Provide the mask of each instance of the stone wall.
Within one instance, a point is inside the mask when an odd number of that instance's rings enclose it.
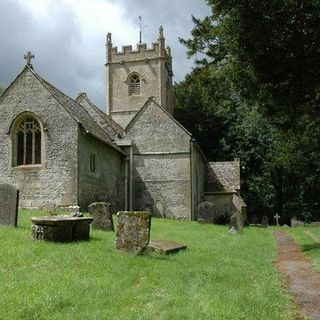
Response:
[[[78,126],[76,122],[47,90],[34,75],[29,69],[25,69],[15,82],[0,99],[0,117],[1,121],[0,132],[1,149],[0,154],[0,182],[10,183],[16,186],[20,191],[20,206],[27,208],[43,207],[47,201],[51,201],[55,202],[57,206],[62,206],[77,205],[77,138]],[[42,160],[41,165],[12,167],[12,157],[12,140],[9,132],[10,126],[16,117],[26,111],[34,114],[42,125]]]
[[[86,209],[89,204],[95,202],[103,201],[111,203],[111,210],[115,211],[124,210],[124,182],[125,184],[124,174],[125,156],[105,144],[86,134],[79,134],[79,183],[78,187],[79,193],[79,206]],[[90,172],[90,154],[95,155],[95,172]]]
[[[170,116],[159,106],[152,99],[146,104],[135,119],[130,125],[126,133],[126,139],[134,141],[134,159],[133,210],[148,210],[157,216],[163,216],[171,218],[176,218],[191,219],[191,194],[190,153],[190,135]]]

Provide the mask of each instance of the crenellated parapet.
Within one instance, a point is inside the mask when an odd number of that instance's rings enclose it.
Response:
[[[164,28],[160,27],[159,32],[159,37],[157,42],[153,42],[149,48],[146,43],[137,44],[135,48],[131,45],[125,45],[121,47],[121,50],[118,50],[118,47],[112,45],[111,33],[108,33],[106,46],[107,50],[107,64],[117,63],[121,64],[127,62],[149,60],[156,60],[160,59],[170,61],[171,55],[170,48],[165,48],[165,40],[163,36],[163,29]]]

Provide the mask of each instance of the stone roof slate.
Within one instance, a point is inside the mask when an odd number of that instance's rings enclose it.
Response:
[[[46,88],[52,95],[69,114],[74,118],[77,123],[82,125],[86,133],[91,135],[102,142],[107,144],[114,149],[122,153],[124,152],[116,146],[113,139],[109,136],[107,132],[98,125],[83,106],[56,88],[47,81],[37,74],[32,68],[27,65],[26,68],[28,68],[32,73]]]
[[[110,116],[109,116],[101,110],[89,99],[85,93],[80,93],[78,97],[74,100],[78,103],[81,104],[95,121],[102,129],[106,131],[109,136],[115,140],[116,140],[123,135],[124,131],[122,127],[113,120],[112,120]]]
[[[207,175],[206,192],[237,192],[240,188],[240,163],[238,159],[233,160],[235,161],[219,162],[209,162],[207,169]]]

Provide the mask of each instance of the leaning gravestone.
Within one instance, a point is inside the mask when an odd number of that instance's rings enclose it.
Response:
[[[242,230],[244,227],[245,222],[245,218],[244,214],[240,214],[242,213],[238,211],[239,212],[237,212],[231,216],[229,224],[229,232],[233,229],[237,231],[238,232],[242,231]]]
[[[151,217],[151,213],[144,211],[120,211],[117,215],[118,219],[117,223],[116,240],[116,249],[122,250],[136,254],[142,254],[147,247],[149,243],[150,239]]]
[[[17,226],[18,207],[19,199],[19,190],[17,190],[14,186],[7,184],[0,184],[0,225],[15,226],[13,227]]]
[[[201,202],[198,207],[198,220],[204,221],[207,223],[214,223],[214,207],[212,203],[207,201],[205,202]]]
[[[92,223],[92,227],[96,229],[98,229],[106,231],[114,231],[114,226],[112,216],[110,209],[111,204],[106,202],[97,202],[90,204],[88,207],[89,212],[91,216],[94,220]]]

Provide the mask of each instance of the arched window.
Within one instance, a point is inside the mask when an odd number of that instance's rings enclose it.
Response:
[[[35,118],[30,115],[28,115],[17,121],[14,127],[13,132],[13,166],[32,165],[41,164],[41,127],[39,122]]]
[[[132,74],[129,80],[129,95],[139,95],[140,93],[140,76],[137,74]]]

